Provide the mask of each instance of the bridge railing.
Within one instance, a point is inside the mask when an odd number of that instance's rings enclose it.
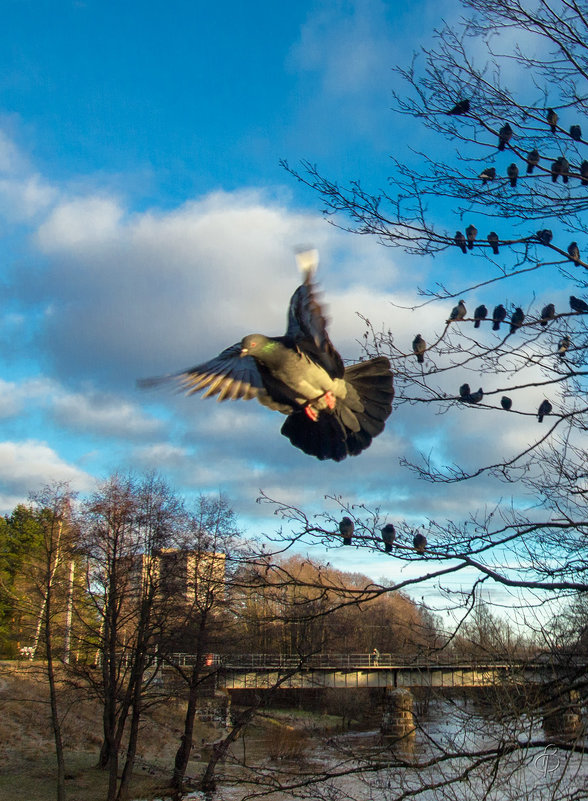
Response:
[[[478,661],[452,655],[437,654],[412,656],[383,653],[378,655],[362,653],[356,654],[316,654],[303,658],[293,655],[255,653],[251,654],[209,654],[204,658],[205,666],[212,668],[243,669],[259,670],[270,669],[292,670],[298,667],[324,669],[347,670],[374,668],[407,667],[428,669],[439,667],[454,667],[460,665],[471,667],[508,664],[504,659],[491,660],[487,659]],[[194,664],[197,655],[188,653],[175,653],[172,658],[179,666],[189,666]]]

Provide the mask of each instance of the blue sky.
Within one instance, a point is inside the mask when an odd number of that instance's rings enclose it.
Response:
[[[315,512],[338,510],[325,494],[381,507],[384,520],[420,522],[426,517],[457,519],[500,498],[505,489],[484,478],[477,486],[430,487],[399,467],[398,458],[431,449],[439,460],[449,459],[457,435],[466,437],[472,454],[526,434],[507,427],[488,444],[486,424],[438,417],[430,408],[406,407],[394,411],[384,433],[359,457],[337,464],[319,462],[294,449],[279,433],[282,417],[252,402],[222,403],[172,395],[138,393],[135,380],[198,364],[257,328],[269,334],[283,333],[288,299],[299,281],[292,251],[303,242],[320,248],[319,278],[330,313],[332,339],[345,358],[357,358],[364,327],[356,312],[393,329],[408,351],[415,332],[425,329],[429,312],[400,312],[389,301],[407,305],[444,260],[429,263],[337,230],[321,219],[319,199],[280,168],[278,159],[315,161],[330,178],[359,178],[376,191],[386,183],[392,152],[400,155],[423,136],[409,121],[390,112],[394,64],[405,64],[434,26],[460,12],[456,4],[421,1],[411,4],[375,0],[221,3],[6,0],[0,32],[0,218],[3,312],[0,324],[0,508],[5,512],[50,479],[68,480],[83,493],[115,469],[158,470],[183,492],[224,492],[249,530],[273,532],[279,523],[268,507],[254,503],[260,491]],[[362,570],[375,578],[395,575],[400,568],[369,554],[340,548],[327,554],[339,568]]]

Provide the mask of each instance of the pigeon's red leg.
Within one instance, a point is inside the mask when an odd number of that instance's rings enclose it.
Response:
[[[318,413],[312,406],[308,405],[307,404],[304,408],[305,412],[312,422],[316,422],[318,419]]]
[[[329,391],[325,392],[324,397],[327,407],[331,410],[335,409],[336,403],[336,399],[332,392]]]

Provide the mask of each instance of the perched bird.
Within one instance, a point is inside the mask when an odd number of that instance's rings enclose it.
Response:
[[[578,313],[584,313],[588,312],[588,304],[584,301],[574,296],[570,296],[569,301],[570,306],[572,310]]]
[[[543,420],[544,416],[549,415],[552,410],[552,406],[550,402],[545,398],[540,405],[538,411],[538,421],[540,424]]]
[[[317,299],[312,278],[318,259],[317,251],[307,251],[296,256],[304,274],[304,280],[294,293],[289,303],[287,329],[284,336],[270,337],[259,334],[250,334],[205,363],[169,376],[139,382],[140,386],[148,387],[171,381],[177,382],[190,394],[203,390],[203,397],[218,395],[218,400],[257,399],[263,405],[287,415],[280,431],[294,446],[320,459],[340,460],[363,451],[384,428],[391,411],[394,394],[393,381],[389,360],[385,357],[379,357],[345,367],[341,358],[329,339],[324,313]]]
[[[468,242],[468,248],[472,251],[474,247],[474,243],[478,234],[478,230],[475,225],[469,225],[466,229],[466,235]]]
[[[571,344],[570,336],[564,335],[558,344],[558,351],[557,351],[559,358],[563,360],[565,357],[565,355]]]
[[[570,165],[567,159],[563,156],[558,159],[560,163],[560,169],[563,183],[567,184],[569,179]]]
[[[352,520],[348,517],[344,516],[339,524],[339,530],[343,538],[343,545],[347,546],[351,545],[353,532],[354,532],[354,524]]]
[[[500,329],[500,323],[504,321],[506,317],[507,313],[505,308],[501,303],[494,308],[493,315],[493,324],[492,329],[496,331]]]
[[[568,253],[570,257],[574,262],[576,264],[578,264],[580,259],[580,254],[578,246],[574,240],[568,247]]]
[[[502,396],[501,401],[501,405],[503,409],[509,411],[512,407],[512,399],[507,396]]]
[[[510,326],[510,334],[515,333],[517,329],[521,327],[525,318],[525,315],[521,307],[517,307],[511,317]]]
[[[541,314],[540,323],[543,327],[547,326],[548,321],[554,319],[555,315],[555,307],[553,303],[550,303],[543,307]]]
[[[478,232],[474,225],[470,224],[466,229],[467,245],[468,249],[473,249],[475,240]]]
[[[474,327],[479,329],[481,321],[486,319],[488,312],[487,307],[483,304],[482,304],[476,308],[474,312]]]
[[[537,237],[540,242],[544,245],[548,245],[551,243],[553,236],[551,229],[543,229],[537,232]]]
[[[467,312],[464,301],[460,299],[457,305],[453,308],[451,312],[450,317],[447,321],[447,323],[461,320],[465,317]]]
[[[535,166],[537,166],[540,160],[540,156],[537,149],[534,149],[528,153],[526,157],[527,164],[527,168],[526,170],[527,174],[531,174],[533,171]]]
[[[460,399],[465,402],[469,401],[470,393],[470,387],[468,383],[465,383],[460,386],[459,391]]]
[[[416,552],[420,554],[424,554],[426,549],[427,544],[427,540],[425,536],[420,533],[416,533],[413,539],[413,544]]]
[[[571,138],[575,141],[582,141],[582,133],[580,125],[572,125],[569,131]]]
[[[503,151],[513,135],[513,131],[510,125],[507,122],[499,131],[499,137],[498,150]]]
[[[422,337],[420,333],[415,336],[412,343],[412,347],[413,351],[417,358],[417,362],[422,363],[424,362],[424,354],[426,350],[426,343]]]
[[[551,128],[551,132],[554,133],[556,132],[556,127],[558,119],[558,115],[552,108],[548,108],[547,113],[547,121]]]
[[[496,169],[493,167],[486,167],[479,176],[482,180],[482,184],[485,185],[489,181],[496,179]]]
[[[455,241],[457,245],[462,251],[465,255],[467,253],[466,240],[465,236],[461,231],[457,231],[455,235]]]
[[[515,163],[511,163],[507,169],[507,175],[510,181],[511,187],[516,187],[518,177],[519,173],[519,168]]]
[[[496,232],[493,231],[488,234],[487,239],[492,249],[494,255],[499,255],[499,246],[498,244],[499,240],[498,236]]]
[[[459,115],[466,114],[470,109],[470,103],[469,99],[464,99],[458,102],[457,102],[455,106],[446,113],[449,115]]]
[[[588,185],[588,160],[584,160],[581,165],[580,168],[581,182],[583,186]]]
[[[551,168],[551,176],[552,182],[556,183],[558,178],[562,171],[562,157],[560,156],[552,163]]]
[[[385,552],[387,553],[391,552],[392,548],[395,538],[395,529],[392,524],[388,523],[381,530],[381,534],[385,547]]]
[[[475,404],[481,402],[484,396],[483,389],[480,387],[476,393],[470,393],[469,397],[468,397],[467,401]]]

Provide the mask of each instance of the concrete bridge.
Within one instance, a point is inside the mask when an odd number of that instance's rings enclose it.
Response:
[[[271,689],[279,680],[282,688],[306,689],[329,688],[355,689],[359,688],[480,687],[506,683],[542,682],[555,676],[550,665],[543,663],[515,662],[504,660],[470,660],[439,656],[435,659],[419,657],[401,657],[391,654],[380,654],[376,657],[371,654],[317,654],[303,659],[293,656],[267,654],[223,655],[211,654],[205,659],[207,668],[216,674],[217,686],[228,689]],[[177,664],[186,666],[192,664],[195,658],[192,654],[175,654]]]

